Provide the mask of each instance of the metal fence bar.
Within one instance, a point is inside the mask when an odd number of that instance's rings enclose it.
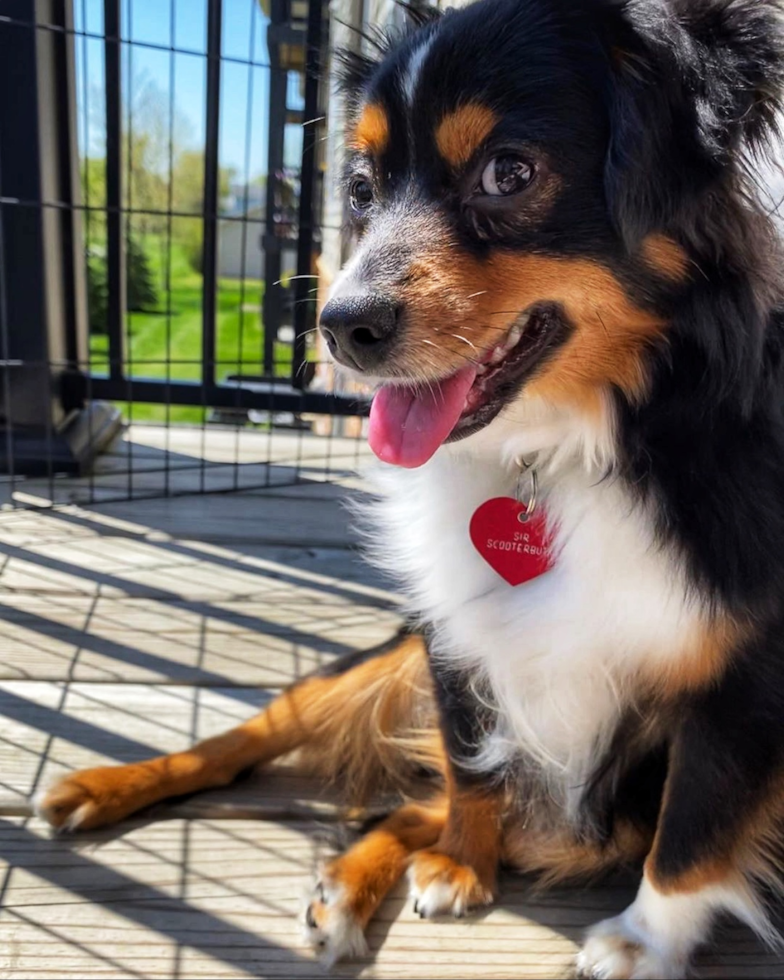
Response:
[[[306,381],[304,369],[307,349],[307,333],[314,320],[315,304],[309,303],[313,254],[316,159],[320,127],[317,119],[319,112],[319,76],[321,60],[324,0],[310,0],[307,21],[304,113],[305,123],[302,153],[297,250],[297,277],[294,283],[294,331],[291,374],[291,382],[294,387],[304,388]]]
[[[171,382],[172,356],[172,256],[173,232],[174,146],[174,126],[176,102],[176,57],[172,50],[169,55],[169,111],[168,155],[167,166],[168,172],[166,238],[167,246],[164,267],[164,288],[166,292],[165,311],[165,339],[166,381],[165,426],[166,430],[165,455],[164,492],[168,497],[170,490],[170,477],[171,459],[170,440],[171,402],[169,394],[169,386]],[[170,42],[173,50],[175,44],[176,30],[176,0],[170,0],[169,14],[170,24]]]
[[[121,32],[121,0],[104,0],[104,20],[106,35],[104,46],[105,56],[106,140],[106,218],[107,240],[107,323],[110,377],[119,382],[124,376],[125,281],[122,200],[122,125],[121,46],[119,40]]]
[[[240,270],[239,325],[237,341],[237,363],[236,368],[238,380],[242,376],[244,365],[244,351],[243,347],[245,327],[245,308],[247,281],[246,272],[247,252],[249,227],[248,222],[251,156],[253,131],[254,71],[253,67],[248,67],[247,72],[244,162],[244,175],[245,187],[243,199],[240,252]],[[233,479],[234,489],[238,489],[240,482],[240,423],[235,429]],[[249,61],[253,62],[255,54],[256,24],[257,6],[254,2],[251,13],[249,48]],[[237,391],[238,396],[240,388],[238,384]]]
[[[73,204],[75,190],[78,184],[78,166],[72,151],[78,145],[75,130],[76,119],[72,118],[70,109],[71,85],[77,83],[71,76],[72,65],[67,34],[51,36],[54,43],[55,72],[59,83],[57,87],[58,147],[58,196]],[[59,213],[62,230],[61,241],[63,252],[63,291],[65,322],[65,351],[71,367],[75,367],[79,357],[77,317],[77,264],[82,257],[76,254],[75,210],[71,206]],[[66,27],[66,18],[72,16],[72,11],[65,6],[54,2],[50,8],[50,16]]]
[[[209,0],[208,15],[206,108],[203,239],[202,264],[203,269],[202,380],[205,385],[212,385],[215,381],[216,330],[217,298],[217,254],[219,191],[219,145],[222,21],[222,0]]]
[[[5,471],[8,475],[10,496],[12,500],[16,490],[13,417],[11,406],[11,397],[10,338],[7,292],[5,224],[4,206],[0,204],[0,355],[2,359],[2,397],[5,437]],[[2,187],[3,177],[2,157],[0,157],[0,187]]]
[[[66,36],[103,41],[107,39],[122,44],[132,44],[139,49],[197,57],[204,57],[204,52],[198,49],[155,42],[154,41],[137,38],[130,42],[118,35],[65,27],[59,24],[36,22],[28,19],[6,15],[4,8],[0,8],[0,17],[3,24]],[[232,54],[222,53],[221,62],[248,66],[248,60]],[[258,68],[270,68],[270,63],[262,61],[253,61],[252,66]],[[58,0],[61,4],[67,0]]]
[[[82,37],[81,42],[82,73],[81,80],[81,94],[83,105],[83,114],[82,151],[85,159],[89,157],[90,130],[89,123],[89,45],[86,39]],[[83,215],[84,249],[85,263],[89,262],[89,249],[91,237],[91,208],[88,166],[84,165],[82,177],[82,203],[86,206]],[[87,302],[88,333],[85,353],[87,357],[86,372],[86,401],[89,406],[92,401],[92,349],[89,324],[91,312],[89,296]],[[94,467],[90,466],[88,476],[88,503],[92,504],[95,499],[95,476]],[[92,412],[88,412],[88,451],[92,456],[95,437]],[[87,22],[87,0],[81,0],[81,22],[84,27]],[[77,363],[77,369],[83,368],[81,364]],[[74,36],[74,48],[78,42]],[[105,321],[101,326],[106,329]]]
[[[135,151],[134,130],[134,107],[132,95],[134,82],[134,44],[130,43],[125,53],[128,92],[127,103],[127,140],[126,149],[127,179],[126,206],[130,209],[133,205],[135,187],[134,172],[134,155]],[[134,346],[130,318],[125,316],[125,341],[127,390],[125,414],[128,427],[132,427],[134,406],[133,387],[133,364]],[[127,491],[129,500],[134,498],[134,440],[129,438],[126,442],[127,452]],[[124,0],[128,38],[133,42],[133,0]],[[129,215],[125,220],[125,239],[126,257],[130,255],[132,243],[133,220]]]
[[[289,388],[275,389],[271,398],[267,390],[262,392],[243,387],[224,385],[202,385],[198,382],[157,380],[134,377],[132,393],[125,384],[125,393],[120,397],[116,384],[110,379],[95,376],[92,382],[93,398],[113,400],[132,397],[135,402],[164,404],[164,396],[169,395],[172,405],[269,410],[277,412],[309,413],[348,416],[361,416],[367,414],[367,402],[359,395],[354,398],[321,392],[293,391]]]
[[[269,81],[268,110],[269,114],[267,176],[264,241],[265,263],[265,284],[262,307],[264,329],[263,350],[263,373],[271,377],[276,374],[275,355],[275,341],[283,307],[283,288],[281,284],[283,239],[279,236],[275,220],[276,199],[279,177],[284,161],[284,127],[287,83],[287,73],[280,67],[279,43],[275,30],[286,21],[286,0],[270,0],[270,21],[267,35],[271,66]]]
[[[369,404],[361,397],[308,390],[307,331],[313,324],[315,308],[312,268],[320,233],[320,60],[327,28],[328,0],[294,4],[289,0],[232,0],[252,7],[248,58],[222,49],[235,43],[223,0],[206,0],[205,48],[186,52],[203,59],[198,73],[205,81],[204,148],[196,179],[188,153],[202,155],[202,149],[175,141],[179,91],[175,21],[178,0],[157,0],[169,10],[169,44],[150,43],[132,35],[134,0],[98,0],[98,11],[86,0],[25,0],[26,18],[0,18],[3,29],[38,43],[13,46],[10,61],[43,78],[42,63],[64,78],[81,43],[80,88],[69,101],[67,89],[42,91],[37,117],[13,99],[23,137],[27,119],[36,121],[50,137],[45,156],[37,141],[13,138],[0,196],[0,336],[0,410],[16,412],[0,434],[0,457],[4,444],[12,480],[36,474],[53,503],[72,492],[56,476],[76,470],[70,446],[102,449],[116,431],[120,412],[105,402],[121,403],[126,422],[166,423],[166,437],[155,436],[155,452],[139,451],[147,433],[136,433],[84,483],[91,501],[117,490],[119,500],[182,491],[181,472],[193,468],[201,491],[241,489],[257,480],[256,465],[262,463],[260,486],[274,486],[280,478],[277,464],[293,469],[295,481],[310,477],[307,431],[328,432],[309,416],[366,416]],[[265,290],[262,324],[250,320],[245,267],[258,245],[249,235],[265,193],[251,193],[264,176],[265,163],[253,151],[255,67],[268,68],[254,49],[255,27],[268,15],[269,78],[263,79],[270,103],[261,110],[266,128],[267,207],[257,220],[264,229]],[[145,72],[134,75],[134,53],[144,47],[168,55],[168,186],[163,185],[163,153],[145,158],[145,126],[159,109],[146,101]],[[245,141],[244,190],[231,186],[231,197],[244,200],[240,213],[221,214],[221,166],[235,165],[233,135],[224,129],[226,159],[220,153],[221,128],[235,126]],[[222,68],[225,61],[247,67],[248,103],[244,127],[222,113],[223,103],[240,81]],[[191,468],[173,454],[174,422],[201,422],[201,451]],[[91,144],[90,89],[100,75],[105,104],[102,139]],[[26,437],[18,408],[27,396],[52,411],[37,422],[33,440]],[[85,284],[96,310],[105,310],[106,337],[86,337]],[[44,259],[19,260],[38,247],[38,239],[17,229],[40,224],[57,233],[52,241],[40,235]],[[245,374],[246,345],[251,335],[264,364],[260,375]],[[232,261],[222,266],[219,253],[230,256],[239,240],[241,284],[223,284],[222,275],[233,279]],[[201,232],[202,267],[192,264],[188,227]],[[42,279],[41,288],[30,290],[14,270],[19,266]],[[234,418],[241,424],[231,435],[205,424]],[[298,204],[284,169],[300,167]],[[302,121],[305,125],[301,156],[288,141]],[[289,270],[296,255],[296,273],[291,286],[281,287],[281,269]],[[50,288],[64,313],[46,319],[40,312],[51,308]],[[17,309],[26,293],[37,317],[21,317]],[[103,27],[87,29],[87,7],[103,19]],[[220,347],[237,330],[236,359]],[[46,14],[51,23],[32,23],[36,2]],[[339,457],[327,447],[325,472],[332,472]],[[43,158],[45,182],[30,179]],[[73,29],[71,10],[81,11],[81,30]],[[182,196],[173,181],[182,160]],[[294,343],[278,329],[293,322]],[[74,187],[78,173],[84,183],[82,199]],[[160,467],[149,464],[163,447]],[[183,434],[183,447],[200,438]],[[103,335],[103,315],[92,326]],[[83,128],[79,147],[72,126]],[[87,57],[88,37],[98,48]],[[203,178],[203,195],[192,191]]]
[[[98,212],[102,214],[112,211],[121,212],[125,215],[163,217],[203,218],[203,211],[186,211],[179,209],[170,210],[126,206],[122,208],[108,208],[104,205],[88,205],[84,203],[79,204],[61,200],[32,200],[0,195],[0,204],[9,204],[14,206],[39,210],[43,208]],[[221,222],[233,223],[243,223],[246,219],[241,215],[222,214],[220,218]],[[342,227],[325,224],[320,224],[321,229],[329,229],[340,231]]]

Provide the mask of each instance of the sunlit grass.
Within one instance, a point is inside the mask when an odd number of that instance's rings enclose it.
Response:
[[[147,235],[142,241],[157,290],[159,310],[130,313],[126,315],[125,370],[127,377],[199,381],[201,377],[203,280],[187,261],[185,249],[181,243],[173,240],[171,251],[171,291],[167,301],[167,262],[164,235]],[[233,374],[260,375],[263,370],[264,331],[261,314],[264,284],[261,280],[222,279],[218,280],[216,326],[216,379],[220,381]],[[205,411],[199,407],[171,406],[168,413],[164,405],[135,404],[132,411],[133,420],[202,423]],[[104,373],[108,367],[108,338],[104,333],[91,336],[90,350],[93,373]],[[287,378],[291,369],[291,347],[276,341],[275,350],[276,374]]]

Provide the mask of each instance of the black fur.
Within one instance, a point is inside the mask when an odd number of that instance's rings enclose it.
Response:
[[[776,776],[781,774],[784,755],[781,720],[784,715],[784,690],[781,665],[784,661],[784,622],[780,619],[742,650],[720,684],[696,697],[680,713],[670,734],[669,761],[666,801],[658,820],[658,840],[652,856],[655,874],[660,883],[677,879],[691,868],[731,854],[749,819],[772,793]]]
[[[660,880],[674,879],[711,855],[729,852],[743,822],[784,774],[784,296],[782,253],[774,226],[755,196],[754,163],[776,136],[784,79],[784,42],[778,2],[765,0],[484,0],[376,47],[381,63],[351,59],[344,78],[357,106],[371,99],[386,108],[392,134],[373,179],[381,207],[391,201],[414,216],[437,212],[466,252],[482,256],[499,249],[593,259],[610,268],[641,307],[658,313],[669,324],[665,337],[648,358],[649,385],[642,400],[614,392],[619,423],[619,478],[652,509],[660,539],[679,551],[693,589],[732,619],[746,639],[733,651],[731,665],[715,686],[627,719],[584,794],[585,825],[606,838],[619,814],[660,822],[654,869]],[[444,114],[471,100],[492,106],[501,117],[497,142],[536,147],[560,174],[560,192],[547,214],[534,221],[512,212],[470,213],[436,149],[432,134]],[[468,678],[435,670],[447,748],[456,762],[489,724]],[[686,281],[671,281],[634,261],[644,237],[655,232],[681,245],[690,263]],[[415,47],[434,37],[427,81],[412,107],[401,106],[401,75]],[[370,270],[377,280],[394,279],[417,238],[412,232]],[[352,157],[349,172],[364,165]]]
[[[504,772],[477,771],[472,765],[483,739],[493,728],[493,714],[478,696],[471,676],[455,670],[431,656],[430,665],[445,750],[449,759],[452,775],[458,785],[468,788],[486,784],[490,788],[505,776]],[[426,640],[430,651],[432,641],[426,631]]]

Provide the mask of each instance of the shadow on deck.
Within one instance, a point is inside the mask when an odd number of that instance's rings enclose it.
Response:
[[[344,839],[333,802],[313,784],[286,773],[253,777],[233,787],[168,806],[110,832],[55,839],[31,813],[29,798],[55,775],[86,766],[129,761],[186,746],[250,716],[283,685],[345,652],[369,647],[392,636],[402,623],[398,598],[355,554],[342,498],[361,489],[347,461],[333,483],[308,479],[300,459],[299,485],[286,487],[282,472],[293,465],[283,448],[267,491],[108,503],[109,492],[59,509],[8,510],[0,514],[0,970],[1,978],[120,977],[157,978],[240,977],[323,977],[323,972],[301,940],[297,913],[318,860]],[[370,958],[334,970],[339,977],[568,977],[579,935],[586,926],[623,908],[633,891],[629,882],[534,896],[526,880],[508,877],[499,904],[483,916],[459,922],[421,923],[398,887],[370,928]],[[784,959],[765,953],[746,930],[732,925],[722,931],[720,947],[699,963],[701,976],[729,978],[784,977]],[[45,482],[23,488],[35,500],[47,495]],[[84,500],[85,483],[66,492]]]

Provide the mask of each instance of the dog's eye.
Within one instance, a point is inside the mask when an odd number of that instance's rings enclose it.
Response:
[[[358,177],[351,181],[349,196],[352,209],[356,212],[361,213],[365,212],[373,204],[373,190],[369,181],[362,177]]]
[[[518,193],[526,188],[532,181],[534,174],[534,169],[529,163],[517,156],[511,155],[501,155],[492,159],[485,168],[480,181],[481,191],[488,196],[508,196]]]

